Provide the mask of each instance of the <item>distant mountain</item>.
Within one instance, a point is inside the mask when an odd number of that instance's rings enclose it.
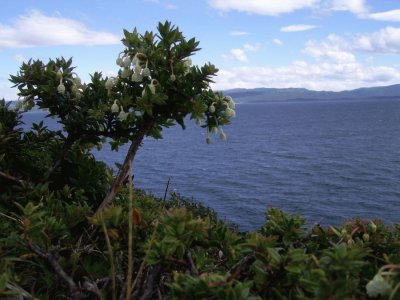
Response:
[[[225,90],[224,94],[232,97],[237,103],[250,103],[272,101],[306,100],[353,100],[371,98],[398,98],[400,101],[400,84],[378,87],[362,88],[337,92],[327,91],[315,91],[302,88],[265,88],[243,89],[235,89]]]

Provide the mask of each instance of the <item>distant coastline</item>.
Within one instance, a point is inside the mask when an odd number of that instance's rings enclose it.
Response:
[[[230,89],[221,91],[226,95],[230,96],[238,103],[258,103],[276,101],[333,101],[331,100],[342,101],[377,99],[388,100],[400,100],[400,84],[395,85],[371,87],[367,88],[360,88],[351,90],[337,91],[318,91],[301,88],[255,88],[251,89],[241,88]],[[12,106],[17,102],[12,99]]]
[[[354,100],[377,99],[382,99],[393,100],[400,99],[400,84],[385,86],[380,87],[362,88],[352,90],[348,90],[336,92],[332,91],[317,91],[300,88],[269,88],[239,89],[233,89],[222,91],[227,95],[231,96],[237,103],[257,103],[273,101],[301,101],[308,100],[322,101],[330,100],[345,101]]]

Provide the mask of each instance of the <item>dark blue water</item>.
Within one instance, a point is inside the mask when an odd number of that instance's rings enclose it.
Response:
[[[277,207],[288,212],[299,213],[311,223],[338,224],[352,217],[379,218],[389,223],[400,222],[400,101],[378,100],[361,101],[287,102],[272,102],[261,104],[237,104],[237,116],[225,130],[229,139],[224,142],[215,137],[211,145],[205,143],[205,131],[201,128],[191,124],[184,132],[179,126],[165,130],[163,140],[146,139],[143,146],[139,151],[134,165],[135,183],[136,187],[148,190],[158,196],[163,196],[169,177],[170,181],[169,191],[176,191],[187,197],[191,197],[215,209],[223,219],[238,224],[242,230],[258,228],[265,220],[265,210],[270,207]],[[106,147],[96,156],[112,165],[114,161],[122,162],[127,148],[121,149],[119,153],[112,152]]]

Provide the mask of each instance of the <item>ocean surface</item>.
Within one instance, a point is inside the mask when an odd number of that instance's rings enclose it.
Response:
[[[360,101],[304,101],[270,102],[259,104],[238,104],[236,108],[237,116],[224,130],[229,138],[222,142],[216,134],[209,145],[205,143],[206,131],[189,121],[187,130],[183,130],[178,126],[163,130],[163,140],[146,139],[138,152],[133,168],[135,186],[162,198],[169,180],[168,192],[177,192],[186,197],[193,198],[214,209],[222,219],[238,225],[241,230],[258,229],[265,221],[265,213],[268,208],[275,207],[305,217],[309,224],[317,223],[336,225],[356,216],[369,219],[381,218],[389,225],[400,222],[400,100],[369,99]],[[94,155],[111,166],[122,162],[128,146],[121,148],[119,152],[113,152],[106,146]]]

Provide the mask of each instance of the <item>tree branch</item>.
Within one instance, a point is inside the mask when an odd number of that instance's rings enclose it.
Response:
[[[196,277],[200,274],[199,273],[193,261],[192,256],[190,250],[188,250],[187,253],[187,257],[189,262],[190,272],[192,276]]]
[[[15,183],[21,184],[22,181],[19,179],[11,175],[5,173],[1,171],[0,172],[0,177],[4,178]]]
[[[46,172],[43,178],[43,180],[46,180],[58,167],[64,159],[66,155],[71,148],[74,143],[77,139],[70,134],[65,141],[63,147],[57,157],[53,163],[53,164]]]
[[[33,252],[43,259],[51,266],[54,271],[67,285],[69,289],[71,296],[72,299],[79,299],[83,296],[78,287],[71,277],[70,278],[62,268],[55,257],[50,253],[43,250],[39,247],[35,245],[31,244],[28,244],[28,248]]]

